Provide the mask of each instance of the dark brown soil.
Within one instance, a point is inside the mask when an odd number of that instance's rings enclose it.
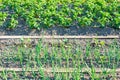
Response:
[[[31,29],[26,26],[23,26],[19,25],[19,26],[12,30],[8,30],[3,27],[0,27],[0,36],[5,35],[33,35],[31,36],[38,35],[44,35],[42,34],[47,35],[100,35],[98,36],[102,35],[106,36],[107,35],[120,35],[120,30],[119,29],[115,29],[107,27],[105,28],[91,27],[85,27],[81,28],[76,26],[68,27],[70,28],[55,27],[50,28],[46,29],[42,29],[38,30],[34,29]]]

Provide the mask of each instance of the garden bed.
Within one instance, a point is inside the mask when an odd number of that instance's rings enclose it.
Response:
[[[100,27],[104,28],[107,27],[111,27],[117,29],[119,29],[120,27],[120,4],[119,0],[111,1],[113,0],[107,1],[102,0],[98,1],[91,0],[77,1],[78,0],[72,1],[73,0],[65,1],[67,0],[62,1],[56,0],[57,1],[51,0],[49,1],[45,0],[39,1],[35,0],[29,1],[23,1],[19,0],[15,1],[9,0],[2,0],[4,1],[0,1],[0,26],[1,26],[7,29],[15,29],[13,28],[19,27],[21,27],[17,25],[21,25],[26,27],[25,29],[28,27],[32,29],[37,29],[54,27],[54,26],[66,28],[73,26],[86,27],[91,27],[95,26],[96,27]]]
[[[116,71],[113,71],[119,69],[120,65],[119,60],[120,62],[119,56],[120,48],[119,39],[107,39],[109,40],[103,39],[78,39],[42,39],[33,39],[25,38],[27,39],[22,38],[20,39],[1,39],[1,46],[6,45],[3,48],[3,52],[1,52],[1,59],[0,66],[7,69],[8,67],[8,70],[2,70],[1,75],[5,75],[1,77],[2,79],[9,78],[13,79],[17,78],[24,79],[46,79],[46,78],[54,80],[55,79],[62,77],[62,79],[68,78],[71,79],[77,79],[76,77],[77,75],[79,79],[80,78],[84,80],[87,76],[87,79],[90,80],[91,78],[96,79],[118,79],[120,75],[116,75]],[[75,73],[74,70],[73,70],[72,74],[71,71],[69,72],[70,71],[64,73],[60,72],[55,72],[54,74],[54,68],[60,68],[57,70],[61,71],[63,71],[59,69],[63,68],[67,69],[76,68]],[[49,68],[53,69],[53,72],[47,72],[43,70],[43,73],[42,70],[39,68],[48,68],[46,69],[50,70]],[[103,69],[100,73],[100,74],[96,72],[98,70],[93,70],[97,68]],[[83,70],[85,67],[87,71],[85,73],[83,72],[77,72]],[[20,68],[20,69],[24,69],[25,67],[25,71],[15,71]],[[34,71],[34,69],[40,69],[40,71]],[[15,70],[9,70],[10,68],[14,68]],[[105,69],[111,69],[110,71]],[[92,76],[94,75],[99,75],[97,76]],[[7,50],[4,49],[6,47]],[[28,71],[31,70],[32,68],[32,71]],[[91,69],[91,71],[88,70]]]
[[[22,80],[27,79],[36,80],[40,79],[41,80],[100,80],[104,79],[107,80],[120,80],[120,4],[119,0],[73,0],[30,0],[0,0],[0,79],[13,80],[17,80],[21,79]]]

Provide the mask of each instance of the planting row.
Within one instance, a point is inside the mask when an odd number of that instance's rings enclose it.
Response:
[[[67,27],[74,26],[78,26],[83,27],[88,26],[107,27],[120,28],[120,4],[119,0],[73,0],[75,1],[71,0],[2,0],[0,3],[0,25],[7,28],[12,29],[18,26],[18,25],[27,26],[31,28],[35,28],[37,29],[49,27],[56,26]]]
[[[57,80],[55,79],[60,80],[93,80],[91,79],[95,80],[93,79],[102,80],[100,79],[104,80],[108,80],[113,79],[118,80],[120,79],[120,75],[119,72],[117,71],[119,73],[116,73],[116,72],[113,68],[113,70],[109,69],[110,70],[106,69],[89,69],[85,68],[87,69],[81,68],[77,69],[67,68],[61,68],[63,69],[57,68],[59,69],[55,68],[56,69],[52,68],[43,69],[41,68],[37,69],[33,69],[27,68],[28,69],[16,68],[9,68],[5,70],[2,70],[2,72],[0,72],[0,79],[4,79],[8,80],[8,79],[10,80],[15,79],[19,80],[17,79],[24,80],[37,80],[35,79],[40,80]],[[97,71],[98,71],[100,70],[100,71],[98,74]],[[3,69],[5,68],[0,68]]]
[[[50,79],[54,80],[58,79],[67,80],[69,79],[74,80],[84,79],[83,80],[87,77],[89,80],[94,79],[92,80],[96,79],[100,80],[104,78],[107,79],[115,79],[117,75],[116,73],[116,69],[120,68],[120,46],[116,40],[115,40],[109,44],[102,40],[100,41],[96,39],[94,39],[94,43],[90,43],[90,41],[86,41],[86,43],[83,47],[83,44],[70,44],[68,40],[66,39],[59,43],[54,42],[52,43],[45,43],[43,39],[39,40],[38,43],[33,46],[32,47],[32,43],[30,44],[27,43],[31,40],[29,39],[21,39],[21,44],[14,44],[14,46],[10,46],[8,51],[3,51],[0,56],[0,66],[6,68],[25,68],[26,70],[22,72],[11,71],[4,71],[0,72],[2,76],[1,77],[5,79],[8,78],[19,78],[28,79],[30,78],[35,79],[33,78],[42,79]],[[64,68],[68,69],[70,68],[74,68],[75,70],[71,73],[63,73],[53,71],[57,68],[60,68],[58,69]],[[51,68],[53,72],[51,74],[50,72],[48,77],[48,73],[44,71],[41,70],[41,68],[44,68],[50,70],[50,68]],[[100,73],[98,75],[96,72],[96,68],[100,68],[102,69]],[[84,68],[86,68],[86,72],[82,73],[81,73]],[[106,68],[109,69],[113,69],[109,71],[107,71]],[[38,71],[34,71],[34,69],[38,69]],[[32,68],[34,68],[30,71],[28,70]]]

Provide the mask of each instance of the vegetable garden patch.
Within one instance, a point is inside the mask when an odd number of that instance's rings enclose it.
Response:
[[[68,27],[73,26],[73,25],[81,27],[92,26],[103,27],[107,27],[120,28],[120,4],[119,0],[73,0],[75,1],[71,0],[3,0],[0,5],[0,25],[10,29],[14,29],[22,20],[22,25],[25,25],[31,28],[35,28],[37,29],[49,27],[55,26]]]

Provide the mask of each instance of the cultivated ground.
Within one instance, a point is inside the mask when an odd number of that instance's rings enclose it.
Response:
[[[55,27],[50,28],[46,29],[34,30],[36,29],[31,29],[25,26],[20,26],[19,24],[19,26],[12,30],[7,30],[3,27],[0,27],[0,36],[5,35],[33,35],[31,36],[38,35],[91,35],[89,36],[94,35],[98,35],[98,36],[102,35],[106,36],[107,35],[120,35],[120,30],[119,29],[115,29],[107,27],[105,28],[91,27],[86,27],[82,28],[74,26],[73,26],[69,28]]]

